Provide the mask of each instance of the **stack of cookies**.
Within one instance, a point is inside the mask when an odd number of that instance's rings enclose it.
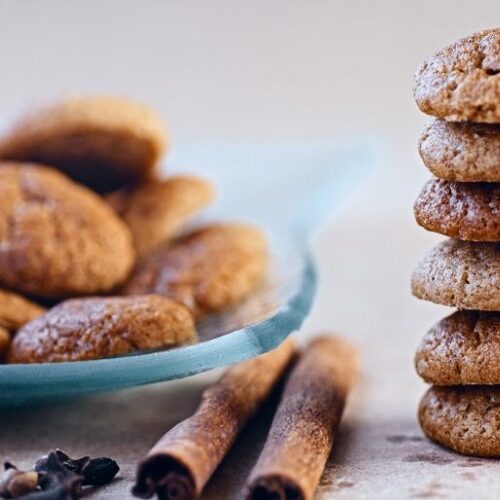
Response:
[[[0,138],[0,362],[33,363],[87,360],[124,354],[135,351],[167,348],[197,341],[196,322],[201,318],[236,304],[251,294],[264,278],[267,266],[267,248],[263,232],[247,224],[219,223],[187,230],[185,224],[214,199],[214,187],[203,178],[184,175],[161,178],[158,166],[167,150],[170,141],[161,117],[144,105],[118,97],[74,97],[31,111]]]
[[[464,38],[436,53],[422,64],[414,78],[414,95],[420,110],[437,118],[425,130],[420,138],[419,151],[424,163],[436,177],[427,183],[418,197],[414,209],[417,222],[426,229],[449,237],[429,252],[420,262],[412,277],[412,292],[418,298],[456,308],[456,312],[437,323],[425,336],[416,354],[416,370],[426,382],[433,384],[421,401],[419,411],[420,424],[428,437],[460,453],[479,456],[500,456],[500,28],[483,31]]]

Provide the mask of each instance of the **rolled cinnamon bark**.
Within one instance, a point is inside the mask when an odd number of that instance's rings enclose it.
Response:
[[[247,481],[245,495],[248,500],[307,500],[312,498],[332,447],[336,429],[340,421],[347,395],[354,382],[358,372],[359,360],[357,352],[354,347],[345,341],[332,337],[322,337],[313,341],[300,357],[287,382],[267,439],[262,452]]]
[[[184,500],[197,498],[215,469],[229,450],[244,425],[255,413],[271,392],[292,359],[295,349],[291,341],[285,341],[280,347],[266,354],[229,368],[218,382],[204,391],[201,402],[194,415],[180,423],[164,435],[152,449],[138,467],[136,482],[132,492],[136,497],[149,498],[156,492],[161,499]]]

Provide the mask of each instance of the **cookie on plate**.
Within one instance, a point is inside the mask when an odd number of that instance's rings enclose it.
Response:
[[[120,206],[116,207],[131,230],[134,240],[136,251],[139,256],[148,253],[160,244],[170,239],[176,235],[190,217],[214,200],[215,194],[214,187],[208,181],[192,176],[177,176],[162,180],[156,180],[145,183],[132,190],[125,198],[120,200]],[[117,199],[115,194],[113,200]]]
[[[417,372],[426,382],[438,385],[500,384],[500,313],[492,312],[464,311],[458,311],[443,319],[431,328],[424,337],[417,351],[415,358],[415,364]]]
[[[461,454],[485,457],[500,457],[500,432],[499,428],[500,416],[500,386],[482,386],[470,387],[459,386],[457,387],[431,387],[421,401],[419,408],[419,419],[422,429],[429,438]]]
[[[452,181],[465,182],[500,182],[500,125],[447,122],[438,118],[425,128],[419,140],[419,153],[424,163],[434,175],[440,178]]]
[[[187,308],[164,297],[149,295],[134,297],[118,297],[74,299],[63,302],[53,308],[44,315],[29,323],[19,330],[12,342],[8,355],[8,362],[13,363],[37,363],[88,360],[120,355],[135,351],[178,346],[196,340],[196,333],[193,318]]]
[[[214,224],[194,231],[178,239],[171,244],[160,248],[140,261],[124,291],[128,295],[155,293],[169,297],[187,306],[197,318],[213,312],[219,311],[240,301],[247,296],[263,281],[267,264],[267,250],[265,238],[260,230],[252,226],[233,224]]]
[[[416,297],[436,303],[464,309],[491,311],[500,311],[500,244],[494,243],[474,243],[450,239],[439,244],[429,251],[420,262],[412,275],[412,292]]]
[[[167,148],[167,134],[161,118],[151,109],[141,104],[123,98],[107,96],[96,96],[92,97],[74,97],[61,100],[44,108],[38,109],[24,116],[0,141],[0,159],[41,163],[59,168],[75,180],[86,185],[99,192],[107,192],[151,177],[157,163]]]
[[[462,183],[437,179],[431,179],[423,188],[414,205],[414,212],[417,223],[426,229],[454,238],[473,241],[500,241],[500,183]]]
[[[466,37],[435,53],[424,62],[417,71],[414,78],[413,93],[418,106],[425,113],[452,121],[465,121],[491,123],[500,123],[500,27],[482,31]]]
[[[11,336],[8,330],[0,325],[0,363],[3,362],[5,354],[6,354],[9,348],[11,341]]]
[[[12,332],[16,331],[25,324],[39,316],[45,312],[45,309],[41,306],[13,292],[0,289],[0,326]]]
[[[134,262],[134,253],[131,234],[127,226],[100,197],[83,186],[75,183],[58,171],[39,165],[0,163],[0,274],[0,285],[25,294],[51,299],[70,296],[105,292],[122,283],[127,277]]]

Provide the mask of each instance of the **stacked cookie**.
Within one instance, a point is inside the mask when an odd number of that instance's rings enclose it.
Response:
[[[418,197],[414,209],[417,222],[426,229],[445,235],[448,239],[434,247],[420,262],[412,277],[412,292],[419,298],[459,309],[435,325],[425,336],[416,354],[416,370],[422,378],[433,385],[421,401],[419,412],[420,424],[428,437],[460,453],[481,456],[500,456],[500,29],[490,29],[471,35],[438,52],[424,62],[415,75],[414,95],[420,110],[437,118],[425,130],[420,138],[419,151],[424,163],[436,177],[427,183]]]
[[[79,97],[61,100],[44,108],[31,111],[0,138],[0,362],[33,363],[86,360],[124,354],[134,351],[172,347],[196,341],[196,320],[234,305],[251,294],[263,279],[267,266],[266,238],[258,228],[244,224],[209,224],[186,233],[185,224],[215,198],[212,184],[201,178],[183,175],[161,178],[158,165],[166,151],[169,140],[161,118],[151,109],[135,102],[115,97]]]

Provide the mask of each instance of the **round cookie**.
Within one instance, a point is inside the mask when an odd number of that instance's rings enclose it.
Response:
[[[11,337],[9,331],[5,328],[1,326],[0,327],[0,363],[2,363],[4,359],[4,357],[8,350],[11,342]]]
[[[500,125],[496,125],[448,122],[441,119],[437,119],[427,126],[421,135],[418,146],[420,155],[424,163],[433,174],[440,178],[452,181],[465,182],[500,182]]]
[[[45,309],[41,306],[15,293],[0,289],[0,326],[11,332],[15,332],[25,324],[31,321],[45,312]]]
[[[491,311],[500,311],[500,244],[494,243],[473,243],[450,239],[439,244],[429,251],[420,262],[412,275],[412,292],[416,297],[436,303],[464,309]]]
[[[413,93],[418,106],[425,113],[452,121],[465,121],[491,123],[500,123],[500,27],[482,31],[466,37],[435,53],[422,64],[414,76]]]
[[[137,254],[140,256],[148,253],[160,244],[172,238],[182,227],[186,221],[202,208],[210,203],[214,198],[215,194],[213,186],[205,180],[191,176],[176,176],[168,179],[148,182],[131,191],[128,197],[123,203],[121,215],[131,230]]]
[[[40,163],[54,166],[62,170],[73,179],[100,192],[108,192],[125,185],[134,183],[151,177],[158,161],[167,148],[166,130],[161,118],[149,108],[133,101],[116,97],[97,96],[93,97],[75,97],[61,100],[44,108],[36,110],[23,117],[0,141],[0,159]]]
[[[180,238],[169,245],[160,248],[140,261],[123,292],[128,295],[139,295],[149,293],[155,293],[169,297],[185,305],[199,318],[209,313],[216,312],[237,303],[249,295],[263,281],[267,264],[267,251],[265,238],[260,230],[251,226],[231,224],[215,224],[199,229]]]
[[[46,298],[53,298],[105,292],[122,283],[128,275],[134,262],[134,254],[130,232],[124,223],[100,197],[84,187],[76,184],[58,171],[46,167],[24,164],[0,163],[0,265],[0,285],[30,295]]]
[[[20,329],[12,342],[8,355],[8,362],[13,363],[37,363],[88,360],[120,355],[134,351],[177,346],[195,340],[196,336],[194,321],[189,311],[183,306],[163,297],[152,295],[135,297],[121,297],[73,299],[61,303],[42,316],[29,323]]]
[[[487,386],[465,387],[459,386],[457,387],[431,387],[421,400],[418,413],[420,424],[425,434],[431,439],[462,454],[484,457],[500,457],[500,386]]]
[[[500,241],[500,183],[461,183],[439,179],[431,179],[423,188],[414,205],[414,212],[417,223],[426,229],[454,238],[472,241]]]
[[[441,320],[428,331],[417,350],[415,358],[415,364],[417,372],[426,382],[438,385],[500,384],[500,313],[471,311],[458,311]]]

